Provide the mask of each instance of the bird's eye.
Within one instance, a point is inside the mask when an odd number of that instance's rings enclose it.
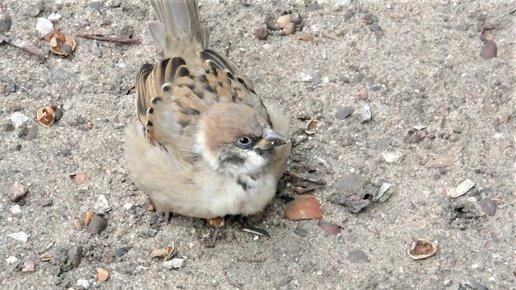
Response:
[[[250,148],[252,145],[252,139],[248,137],[241,137],[237,139],[236,144],[237,146],[241,148],[246,149]]]

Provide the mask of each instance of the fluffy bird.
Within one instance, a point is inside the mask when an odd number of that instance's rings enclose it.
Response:
[[[288,119],[278,110],[265,106],[257,94],[250,80],[246,78],[234,63],[208,46],[209,32],[200,22],[198,4],[196,0],[150,0],[159,21],[149,22],[149,30],[154,40],[163,51],[164,59],[155,65],[147,64],[142,66],[137,77],[136,92],[136,108],[139,119],[138,125],[128,128],[125,152],[129,172],[136,184],[149,195],[151,201],[158,211],[175,213],[187,216],[215,220],[228,215],[252,215],[263,210],[275,195],[278,180],[283,173],[291,148]]]

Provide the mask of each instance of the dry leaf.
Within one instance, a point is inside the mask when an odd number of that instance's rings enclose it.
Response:
[[[45,253],[41,255],[40,254],[40,259],[45,262],[47,262],[51,260],[52,260],[52,256],[50,254],[46,253]]]
[[[315,129],[319,121],[315,119],[310,119],[305,128],[305,132],[307,135],[311,135],[315,134]]]
[[[40,124],[46,128],[48,128],[53,125],[54,121],[55,123],[56,117],[57,107],[53,106],[44,106],[46,107],[42,107],[37,110],[37,120]]]
[[[166,261],[172,258],[176,252],[176,247],[175,249],[174,245],[169,245],[164,248],[158,249],[153,249],[151,252],[150,256],[153,257],[157,257],[162,258]]]
[[[217,228],[223,227],[225,224],[225,218],[223,217],[218,217],[216,218],[212,218],[207,220],[207,222],[208,226],[212,227]]]
[[[285,215],[288,219],[292,220],[315,219],[319,219],[323,216],[321,214],[320,203],[314,195],[308,194],[304,194],[296,197],[288,206],[285,210]]]
[[[421,239],[413,238],[413,240],[410,248],[408,251],[408,253],[411,258],[416,260],[423,259],[427,258],[434,255],[437,251],[437,247],[435,243],[429,240],[425,239]]]
[[[88,226],[91,222],[92,221],[94,216],[95,216],[94,212],[92,210],[88,210],[85,215],[84,218],[84,225]]]
[[[96,276],[97,281],[101,282],[105,282],[109,277],[109,272],[101,268],[96,268],[97,275]]]
[[[50,32],[43,37],[46,42],[50,44],[50,49],[54,54],[62,56],[69,56],[74,50],[76,46],[75,40],[59,31],[53,31]]]

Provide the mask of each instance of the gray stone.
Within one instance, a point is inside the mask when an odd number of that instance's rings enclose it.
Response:
[[[360,111],[360,122],[362,123],[366,123],[370,121],[372,117],[371,109],[369,105],[364,105]]]
[[[495,203],[489,198],[487,198],[480,200],[478,203],[484,213],[490,216],[492,216],[495,214],[497,207]]]
[[[37,17],[42,11],[44,9],[44,5],[43,1],[37,1],[36,3],[32,3],[29,7],[29,8],[26,12],[26,14],[33,17]]]
[[[369,263],[370,261],[367,256],[362,250],[356,249],[349,252],[347,258],[351,263]]]
[[[74,246],[69,249],[67,254],[68,260],[70,264],[73,268],[75,268],[79,266],[81,262],[83,254],[83,250],[82,246]]]
[[[11,27],[12,21],[11,17],[9,15],[5,14],[1,14],[0,17],[0,33],[5,33],[9,31]]]
[[[344,107],[335,113],[335,118],[341,120],[342,120],[350,116],[354,111],[353,107],[348,106]]]

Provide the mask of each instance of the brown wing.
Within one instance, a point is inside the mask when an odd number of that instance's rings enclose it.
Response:
[[[182,139],[182,135],[191,133],[194,128],[200,114],[214,104],[220,102],[230,102],[247,104],[269,120],[268,114],[261,100],[255,93],[252,83],[245,78],[234,64],[213,50],[207,49],[199,52],[198,58],[191,60],[186,60],[180,57],[169,58],[161,61],[156,66],[144,65],[139,72],[137,83],[137,109],[140,120],[146,128],[146,134],[150,142],[171,145],[177,144]]]

